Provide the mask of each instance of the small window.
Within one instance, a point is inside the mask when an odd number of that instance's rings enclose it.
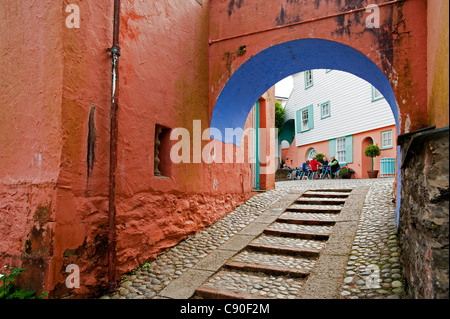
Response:
[[[287,140],[283,140],[281,143],[281,149],[286,149],[290,148],[290,144]]]
[[[170,134],[171,130],[168,128],[157,124],[155,125],[154,148],[154,158],[153,156],[154,164],[154,170],[153,175],[156,177],[171,177],[170,145]]]
[[[386,131],[381,133],[382,143],[382,148],[391,148],[393,146],[392,143],[392,131]]]
[[[326,102],[322,104],[321,105],[321,119],[323,119],[331,116],[330,103],[331,102]]]
[[[311,70],[309,70],[305,72],[305,89],[306,89],[313,86],[313,71]]]
[[[384,98],[382,94],[373,86],[372,87],[372,101],[376,101]]]
[[[313,148],[311,148],[308,153],[307,156],[307,160],[311,160],[310,161],[315,157],[316,157],[317,153],[317,151]]]
[[[332,69],[326,69],[326,73],[328,73],[332,71]]]
[[[336,139],[336,159],[341,163],[345,163],[346,161],[346,138],[344,137],[342,138],[340,138]]]
[[[301,115],[302,127],[302,131],[308,130],[309,128],[309,118],[308,109],[304,109],[303,111],[302,109]]]

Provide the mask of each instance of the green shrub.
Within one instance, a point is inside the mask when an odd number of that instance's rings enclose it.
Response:
[[[319,153],[317,154],[316,155],[317,160],[319,163],[323,163],[323,159],[325,156],[325,154]]]
[[[381,152],[379,147],[378,144],[374,144],[367,146],[364,152],[364,155],[373,158],[379,156],[380,156]]]
[[[48,292],[45,292],[38,296],[37,297],[36,292],[32,291],[24,291],[23,289],[16,287],[14,283],[17,277],[21,272],[25,270],[24,268],[14,268],[9,275],[5,274],[6,273],[0,274],[0,283],[3,282],[2,286],[0,286],[0,299],[44,299]]]

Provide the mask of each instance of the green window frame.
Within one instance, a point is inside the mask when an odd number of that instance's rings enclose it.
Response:
[[[313,86],[314,85],[313,76],[313,70],[308,70],[304,72],[305,88],[305,90]]]
[[[329,159],[334,155],[339,162],[341,166],[353,163],[353,134],[348,136],[342,137],[329,140]]]
[[[320,109],[321,119],[323,119],[327,118],[331,116],[331,105],[330,101],[326,101],[328,102],[325,102],[321,104],[320,105]],[[324,116],[323,107],[326,105],[328,105],[328,114]]]
[[[372,102],[378,101],[379,100],[384,99],[383,95],[373,86],[372,87]]]
[[[301,109],[297,110],[296,115],[297,129],[297,133],[303,133],[308,131],[314,128],[314,121],[313,105],[308,106]],[[307,116],[307,121],[305,125],[304,124],[306,116]]]
[[[392,130],[388,130],[386,131],[382,131],[381,134],[381,149],[389,149],[393,148],[393,139]],[[391,142],[385,145],[385,141]]]
[[[326,69],[326,73],[328,73],[332,71],[332,69]]]
[[[313,160],[311,159],[317,155],[317,151],[313,148],[310,148],[307,154],[307,160]]]

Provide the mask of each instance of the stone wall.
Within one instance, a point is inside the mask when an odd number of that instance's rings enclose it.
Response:
[[[448,273],[449,263],[449,179],[449,140],[448,127],[437,131],[433,128],[399,137],[399,141],[402,145],[402,166],[401,170],[402,180],[401,203],[399,229],[400,244],[403,252],[402,256],[408,288],[408,294],[410,298],[440,299],[449,297],[448,289],[449,281]]]

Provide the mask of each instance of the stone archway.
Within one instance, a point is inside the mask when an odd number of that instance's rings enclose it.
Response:
[[[390,106],[396,123],[398,133],[400,133],[399,124],[399,113],[398,106],[394,92],[389,80],[377,64],[359,51],[347,45],[333,41],[321,39],[303,39],[295,40],[269,47],[251,58],[237,69],[226,83],[213,108],[210,126],[222,132],[222,143],[232,143],[239,147],[242,135],[230,138],[225,135],[226,128],[244,128],[247,117],[255,102],[259,97],[277,82],[290,75],[312,69],[332,69],[351,73],[369,82],[383,95]],[[401,183],[398,166],[397,171],[397,197],[399,201]]]

